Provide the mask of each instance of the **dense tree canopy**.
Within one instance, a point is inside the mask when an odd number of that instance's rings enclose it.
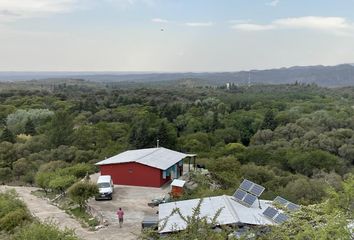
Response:
[[[2,83],[0,93],[0,183],[8,183],[35,184],[46,190],[64,193],[73,182],[94,171],[93,163],[129,149],[155,147],[158,139],[160,146],[198,154],[197,162],[204,163],[211,173],[207,179],[198,179],[200,184],[198,188],[186,194],[185,198],[225,194],[232,194],[244,177],[266,186],[266,190],[262,197],[268,199],[281,195],[297,203],[306,205],[320,203],[329,199],[329,189],[342,190],[342,181],[353,172],[354,154],[354,88],[329,89],[303,84],[276,85],[234,86],[229,90],[216,86],[199,86],[176,82],[175,85],[155,84],[126,84],[109,83],[103,84],[72,80],[65,83],[18,83],[14,89],[12,83]]]

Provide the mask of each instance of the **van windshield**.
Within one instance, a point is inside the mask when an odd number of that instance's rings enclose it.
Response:
[[[110,187],[110,183],[106,182],[101,182],[103,183],[98,183],[98,188],[109,188]]]

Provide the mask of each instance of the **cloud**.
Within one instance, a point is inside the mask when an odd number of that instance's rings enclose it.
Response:
[[[280,0],[272,0],[272,1],[267,3],[268,7],[269,6],[275,7],[279,5],[278,4],[280,3]]]
[[[135,5],[142,4],[149,6],[156,6],[156,1],[158,0],[101,0],[119,9],[124,10],[129,8]],[[96,0],[90,0],[96,2],[96,4],[99,4],[101,2]],[[83,1],[85,0],[81,0],[79,1]]]
[[[306,17],[288,18],[278,19],[273,21],[269,24],[260,24],[244,23],[234,24],[231,28],[242,31],[260,31],[282,29],[306,29],[322,31],[338,34],[343,34],[354,33],[354,23],[347,20],[347,19],[339,17],[330,17],[308,16],[304,16]]]
[[[6,22],[15,21],[20,19],[29,18],[41,17],[50,15],[55,14],[66,13],[71,12],[78,9],[88,9],[93,8],[98,5],[104,3],[116,7],[123,9],[130,7],[134,5],[142,4],[150,6],[154,6],[156,4],[156,0],[103,0],[99,1],[95,0],[0,0],[0,22]]]
[[[278,19],[272,23],[280,27],[291,28],[305,28],[309,29],[332,30],[336,30],[353,29],[354,24],[350,22],[344,18],[338,17],[320,17],[310,16],[306,17],[292,18]]]
[[[152,22],[159,23],[169,23],[169,20],[159,18],[155,18],[151,20]]]
[[[275,28],[273,25],[261,25],[257,24],[243,23],[239,23],[241,24],[237,24],[231,27],[234,29],[235,29],[243,31],[262,31],[271,30]]]
[[[248,23],[252,20],[249,19],[231,19],[233,20],[228,20],[227,23],[233,24],[237,24]]]
[[[189,22],[184,24],[187,26],[192,27],[209,27],[214,25],[214,23],[212,22]]]
[[[27,1],[19,0],[2,0],[0,3],[0,21],[12,21],[20,18],[37,17],[44,15],[56,13],[61,13],[70,11],[74,6],[77,0],[25,0]]]

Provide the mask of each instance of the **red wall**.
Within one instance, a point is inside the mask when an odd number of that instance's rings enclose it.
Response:
[[[165,179],[162,178],[162,170],[137,163],[123,163],[119,164],[101,165],[100,167],[101,175],[111,175],[114,184],[125,185],[141,186],[156,187],[160,187],[169,181],[171,177],[168,177]]]

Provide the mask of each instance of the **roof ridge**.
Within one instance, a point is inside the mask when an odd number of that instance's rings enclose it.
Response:
[[[142,159],[150,155],[151,155],[159,150],[160,150],[160,148],[156,148],[155,150],[145,155],[140,157],[133,161],[137,162]]]
[[[227,207],[229,211],[233,217],[235,221],[235,223],[239,222],[239,218],[240,219],[232,204],[231,203],[230,198],[229,200],[230,196],[226,195],[221,196],[223,197],[225,204]]]

